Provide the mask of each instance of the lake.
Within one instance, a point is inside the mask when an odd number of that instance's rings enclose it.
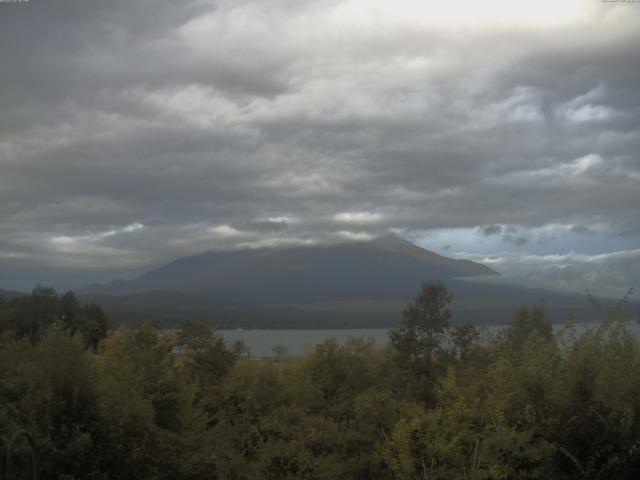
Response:
[[[268,330],[263,329],[247,330],[218,330],[229,345],[238,340],[242,340],[248,347],[251,355],[259,357],[273,356],[273,346],[280,345],[286,347],[286,355],[301,355],[307,349],[334,337],[339,344],[343,344],[351,338],[360,337],[367,337],[375,339],[375,345],[381,348],[387,344],[389,329],[379,328],[381,329],[322,329]],[[483,327],[482,337],[486,338],[499,333],[506,326],[502,325],[491,325]],[[597,323],[581,323],[576,325],[576,331],[579,333],[589,328],[596,327]],[[640,335],[640,326],[634,322],[631,327],[636,335]],[[565,325],[556,323],[554,330],[561,330]]]

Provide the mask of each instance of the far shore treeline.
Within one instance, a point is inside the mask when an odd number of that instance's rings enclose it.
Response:
[[[189,321],[170,334],[149,324],[112,326],[100,306],[81,303],[72,292],[59,296],[52,288],[36,287],[31,295],[0,300],[0,436],[3,448],[14,431],[25,428],[34,435],[41,458],[41,478],[73,480],[300,479],[633,479],[640,477],[640,343],[630,331],[627,298],[603,317],[598,326],[578,335],[571,321],[556,335],[542,306],[523,306],[503,332],[486,342],[473,324],[451,326],[450,295],[443,283],[428,281],[404,312],[401,325],[390,333],[390,343],[382,350],[366,339],[354,339],[342,346],[330,340],[299,357],[252,358],[240,344],[229,345],[206,325]],[[30,478],[25,447],[17,464],[21,478]]]

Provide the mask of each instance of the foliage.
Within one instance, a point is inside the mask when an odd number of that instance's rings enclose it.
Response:
[[[25,337],[34,342],[45,336],[49,328],[56,322],[63,326],[64,330],[71,334],[79,333],[86,345],[95,348],[101,339],[105,337],[108,329],[107,317],[96,304],[81,304],[73,292],[68,292],[59,297],[53,288],[36,286],[30,296],[13,298],[0,304],[0,331],[6,337],[21,338]]]
[[[451,315],[448,306],[451,300],[451,296],[444,285],[440,282],[427,282],[422,285],[421,291],[412,304],[407,307],[403,314],[403,320],[400,328],[390,333],[390,341],[394,348],[395,360],[401,372],[407,389],[413,396],[428,403],[434,400],[433,392],[439,378],[444,371],[444,364],[442,360],[445,353],[444,344],[445,337]]]
[[[525,345],[533,336],[539,336],[547,340],[551,339],[553,335],[551,321],[546,318],[542,306],[533,306],[531,307],[521,307],[516,313],[509,327],[506,332],[506,342],[511,350],[516,350]]]
[[[450,296],[441,284],[425,284],[386,348],[377,350],[371,341],[357,339],[342,345],[328,340],[297,359],[279,354],[277,360],[249,358],[202,324],[187,322],[176,332],[158,331],[150,324],[127,326],[102,334],[104,316],[78,303],[74,296],[38,287],[31,297],[0,303],[0,435],[4,440],[19,427],[34,432],[42,457],[42,477],[72,479],[373,479],[560,479],[637,478],[640,472],[640,344],[630,330],[625,308],[618,308],[595,328],[584,331],[571,322],[555,333],[540,306],[517,311],[511,326],[500,337],[483,341],[473,325],[448,326]]]

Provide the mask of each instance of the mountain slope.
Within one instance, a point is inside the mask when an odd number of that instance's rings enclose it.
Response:
[[[0,299],[7,300],[11,300],[9,299],[16,298],[26,296],[27,294],[20,292],[15,291],[11,291],[0,289]]]
[[[561,321],[571,316],[580,321],[597,320],[598,313],[583,296],[501,283],[484,282],[482,276],[497,274],[479,263],[451,259],[426,250],[394,236],[385,236],[373,241],[277,250],[273,249],[207,253],[179,259],[132,280],[119,280],[106,285],[95,285],[79,291],[82,299],[100,304],[115,321],[137,321],[151,318],[169,324],[188,318],[209,322],[219,328],[288,328],[387,327],[397,325],[402,316],[402,311],[418,292],[422,281],[443,280],[453,296],[452,310],[454,322],[501,323],[509,321],[518,306],[542,303],[553,321]],[[606,300],[601,303],[606,310],[614,307],[615,301]]]
[[[475,275],[495,275],[496,272],[483,265],[469,261],[452,259],[438,255],[394,236],[385,236],[370,242],[357,242],[328,246],[301,247],[292,249],[250,250],[227,252],[212,252],[180,259],[132,280],[114,282],[103,286],[96,285],[80,290],[84,294],[126,295],[148,291],[165,290],[213,297],[229,301],[256,304],[285,304],[354,299],[408,299],[413,296],[417,285],[426,280],[446,280],[455,277]]]
[[[406,299],[381,300],[369,299],[358,299],[274,305],[254,305],[224,302],[202,295],[162,291],[149,291],[144,293],[125,295],[82,294],[81,301],[98,303],[106,311],[114,323],[153,320],[165,325],[174,325],[185,319],[203,321],[217,328],[291,328],[295,329],[322,328],[362,328],[397,327],[402,317],[402,312],[412,300]],[[561,322],[571,317],[580,322],[602,320],[602,315],[584,296],[527,288],[521,286],[489,283],[485,284],[457,279],[449,279],[446,284],[453,297],[452,305],[453,323],[470,322],[478,324],[502,324],[510,321],[514,313],[520,306],[544,303],[546,315],[555,322]],[[618,301],[609,299],[603,299],[599,302],[605,312],[611,311]],[[630,306],[635,313],[640,309],[640,303],[636,302]],[[415,284],[413,294],[417,294],[419,286]]]

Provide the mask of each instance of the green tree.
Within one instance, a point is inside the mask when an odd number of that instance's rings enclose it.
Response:
[[[505,334],[506,345],[511,349],[519,349],[524,345],[534,336],[538,336],[547,341],[551,340],[553,336],[553,331],[551,321],[546,318],[542,305],[536,305],[529,307],[521,307],[514,316],[512,321]]]
[[[110,478],[134,479],[143,478],[158,479],[189,478],[190,464],[184,460],[190,455],[186,446],[187,441],[206,427],[205,417],[195,403],[196,386],[179,368],[177,357],[171,353],[174,345],[173,340],[161,335],[148,323],[136,329],[124,325],[112,333],[100,344],[98,354],[95,358],[95,373],[98,379],[99,403],[102,419],[100,440],[107,447],[100,457],[102,468],[110,473]]]
[[[279,362],[282,358],[286,356],[288,352],[288,349],[286,345],[282,344],[277,344],[273,346],[271,350],[274,354],[276,358],[276,362]]]
[[[480,333],[474,325],[470,323],[454,326],[451,334],[453,346],[456,354],[460,360],[466,360],[474,349],[480,337]]]
[[[368,388],[372,382],[372,374],[370,358],[371,352],[357,344],[349,344],[342,347],[332,338],[316,346],[313,352],[302,358],[289,374],[289,396],[310,412],[321,413],[338,418],[345,418],[353,416],[353,409],[352,400],[354,396]]]
[[[228,349],[224,339],[207,326],[201,323],[190,321],[182,323],[176,342],[178,347],[184,348],[187,354],[185,361],[185,367],[198,386],[198,398],[206,398],[208,390],[218,384],[238,359],[238,354]]]
[[[38,344],[32,345],[26,338],[0,349],[0,397],[3,408],[0,417],[2,433],[5,438],[21,427],[31,431],[37,440],[41,458],[41,478],[99,478],[96,461],[100,453],[97,442],[100,420],[98,397],[91,372],[91,363],[80,336],[69,336],[60,323],[54,323]]]
[[[107,317],[100,307],[94,304],[81,305],[73,292],[68,292],[59,297],[54,289],[37,285],[30,296],[15,298],[0,306],[0,330],[13,333],[16,338],[28,337],[34,343],[44,336],[54,322],[59,322],[64,329],[72,335],[79,333],[87,346],[95,348],[101,339],[105,337],[108,329],[108,321]]]
[[[391,344],[395,352],[395,358],[400,368],[411,376],[404,382],[409,384],[409,388],[416,394],[424,400],[431,400],[433,387],[438,378],[443,372],[443,358],[445,354],[444,342],[451,315],[449,308],[451,296],[444,284],[440,282],[427,282],[422,285],[421,292],[403,313],[403,320],[399,329],[391,331],[390,336]]]

